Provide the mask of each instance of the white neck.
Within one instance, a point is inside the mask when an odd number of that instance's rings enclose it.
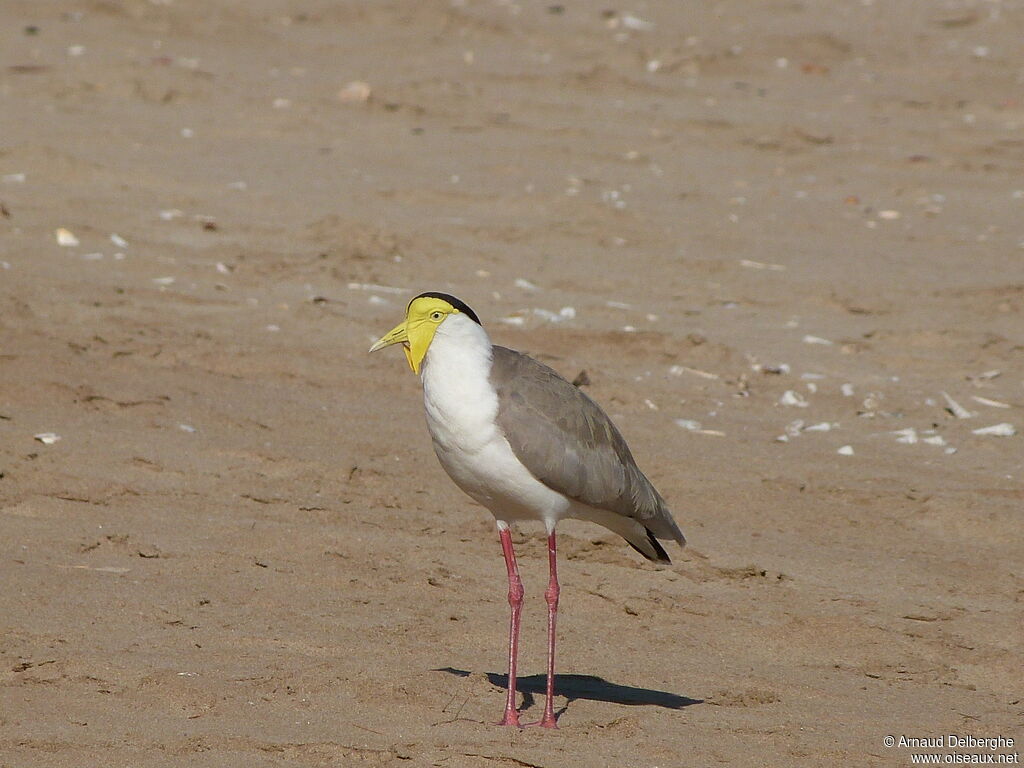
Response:
[[[483,328],[464,314],[449,315],[438,327],[423,362],[421,373],[428,426],[434,441],[446,446],[458,445],[464,450],[474,450],[493,439],[498,405],[497,396],[489,380],[492,358],[492,343]]]

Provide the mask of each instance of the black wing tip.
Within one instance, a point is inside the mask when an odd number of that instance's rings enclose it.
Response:
[[[461,300],[456,297],[446,293],[433,291],[429,291],[420,294],[411,300],[410,304],[417,299],[422,298],[436,298],[447,302],[456,309],[465,314],[480,326],[482,324],[475,312]]]
[[[648,560],[655,562],[666,564],[671,564],[671,559],[661,544],[650,529],[645,529],[647,536],[647,540],[653,551],[653,555],[636,544],[627,540],[630,546]],[[684,539],[681,543],[681,545],[685,543]]]

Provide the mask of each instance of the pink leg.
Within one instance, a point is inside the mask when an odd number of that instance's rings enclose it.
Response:
[[[553,711],[556,629],[557,610],[560,590],[557,578],[556,551],[556,543],[555,532],[549,533],[548,542],[549,571],[550,575],[549,584],[545,594],[545,598],[548,605],[548,659],[545,708],[542,718],[536,725],[549,728],[557,728],[556,719]]]
[[[500,538],[507,569],[509,583],[508,600],[511,610],[509,641],[508,683],[506,704],[503,718],[499,725],[521,727],[516,706],[516,674],[521,613],[524,591],[517,567],[509,528],[501,528]]]

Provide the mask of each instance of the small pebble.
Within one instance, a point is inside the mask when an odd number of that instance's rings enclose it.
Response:
[[[846,456],[850,456],[854,455],[854,448],[850,445],[844,445],[837,450],[838,454]]]
[[[58,245],[64,247],[75,247],[79,245],[79,240],[70,230],[63,228],[57,229],[55,234]]]
[[[50,445],[54,444],[62,439],[62,437],[52,432],[43,432],[45,433],[34,434],[34,439],[46,445]]]

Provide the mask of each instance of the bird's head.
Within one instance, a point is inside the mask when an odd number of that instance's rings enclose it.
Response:
[[[388,346],[401,343],[412,371],[417,374],[438,329],[450,315],[463,314],[478,324],[480,322],[475,312],[459,299],[447,294],[436,292],[427,292],[416,297],[408,304],[405,320],[379,339],[370,349],[371,353]]]

